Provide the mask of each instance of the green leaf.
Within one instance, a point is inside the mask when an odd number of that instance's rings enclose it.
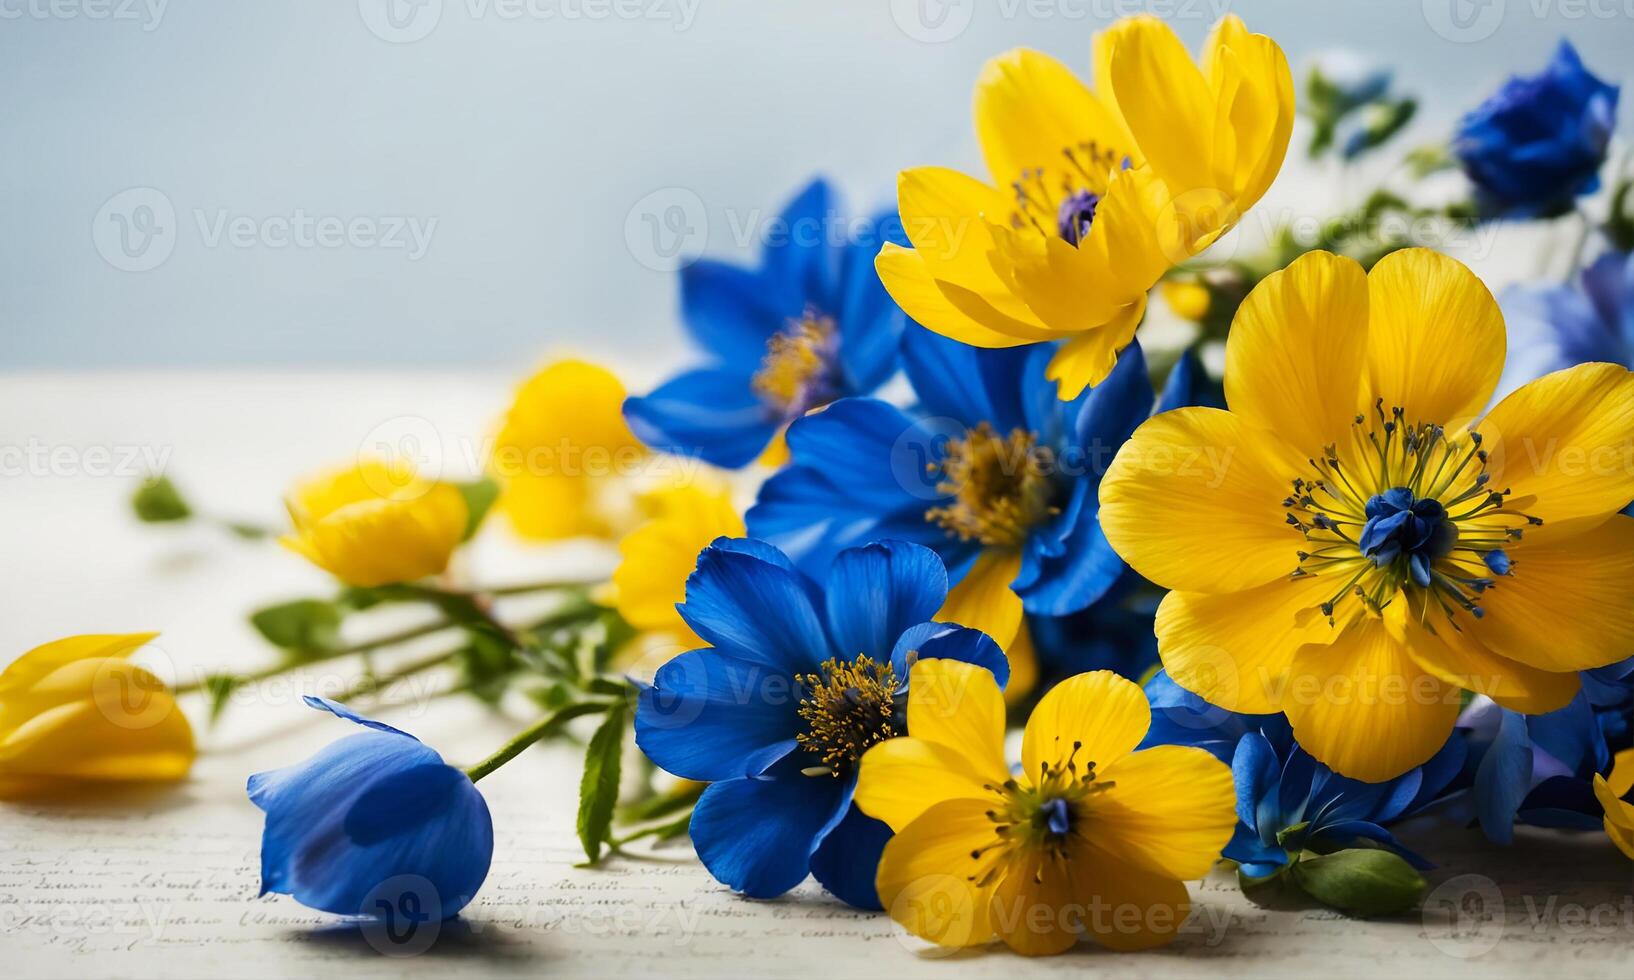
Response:
[[[577,831],[589,862],[594,863],[600,860],[603,846],[610,840],[610,828],[619,790],[626,710],[623,702],[616,702],[608,708],[606,717],[592,736],[587,749],[585,767],[581,781]]]
[[[461,540],[469,540],[479,529],[484,519],[499,496],[500,488],[497,482],[489,478],[483,478],[475,481],[453,484],[465,500],[468,514],[467,524]]]
[[[268,642],[285,650],[297,652],[328,652],[339,648],[339,628],[345,613],[334,603],[313,599],[303,599],[263,608],[250,615],[250,622]]]
[[[1295,881],[1308,895],[1326,905],[1361,917],[1397,914],[1409,911],[1417,905],[1425,888],[1425,881],[1403,858],[1391,851],[1371,848],[1355,848],[1324,855],[1304,857],[1293,866],[1290,873]]]
[[[203,688],[209,702],[209,722],[214,723],[224,711],[232,694],[242,685],[243,680],[235,675],[225,674],[211,674],[204,679]]]
[[[192,510],[171,481],[165,475],[147,477],[132,497],[132,507],[138,519],[148,523],[158,523],[182,521],[192,516]]]

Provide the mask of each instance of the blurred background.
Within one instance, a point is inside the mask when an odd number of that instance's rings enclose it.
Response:
[[[549,353],[564,350],[654,364],[675,358],[686,345],[674,314],[676,266],[699,254],[753,258],[762,226],[813,173],[831,175],[858,210],[890,203],[897,169],[932,162],[979,170],[968,96],[983,60],[1014,45],[1035,46],[1086,72],[1091,33],[1123,13],[1151,12],[1167,18],[1194,47],[1224,11],[1282,43],[1302,84],[1305,67],[1340,44],[1395,70],[1395,89],[1421,99],[1400,146],[1440,139],[1511,71],[1537,72],[1564,36],[1605,79],[1626,82],[1634,65],[1634,0],[1378,0],[1343,4],[1269,0],[291,0],[0,0],[0,74],[11,97],[1,101],[0,370],[173,367],[499,367],[519,372]],[[1306,132],[1296,132],[1286,169],[1260,211],[1332,213],[1349,177],[1333,162],[1303,163]]]

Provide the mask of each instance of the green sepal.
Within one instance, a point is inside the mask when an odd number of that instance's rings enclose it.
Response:
[[[133,510],[138,519],[147,523],[159,523],[183,521],[192,516],[193,511],[171,481],[163,475],[149,476],[136,490],[131,500]]]
[[[1293,865],[1288,873],[1303,891],[1321,903],[1359,917],[1383,916],[1404,913],[1418,906],[1427,882],[1401,857],[1392,851],[1374,848],[1354,848],[1318,856],[1304,856]]]
[[[1284,866],[1269,875],[1261,877],[1250,876],[1238,868],[1237,879],[1243,895],[1257,907],[1276,910],[1295,910],[1309,906],[1309,899],[1289,876],[1289,866]]]

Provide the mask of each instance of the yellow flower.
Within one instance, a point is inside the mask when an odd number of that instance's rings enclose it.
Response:
[[[627,427],[621,409],[627,393],[619,378],[600,366],[577,360],[563,360],[549,364],[521,385],[504,419],[493,452],[490,470],[503,487],[499,505],[519,535],[543,542],[579,536],[614,538],[637,522],[636,495],[640,488],[636,479],[647,467],[650,455]]]
[[[1194,322],[1201,321],[1207,314],[1212,302],[1208,287],[1196,280],[1180,280],[1168,279],[1160,283],[1160,292],[1165,302],[1173,313],[1180,318]]]
[[[720,536],[741,537],[745,533],[744,522],[733,506],[728,489],[685,486],[660,489],[645,497],[653,516],[622,539],[619,545],[621,559],[612,576],[614,606],[624,619],[639,630],[666,633],[694,648],[708,645],[697,639],[676,611],[676,605],[685,599],[685,582],[695,568],[699,552]]]
[[[423,481],[406,467],[368,458],[347,469],[329,472],[299,483],[286,500],[295,532],[282,538],[282,543],[348,584],[364,588],[411,581],[443,572],[464,534],[469,513],[462,494],[452,485]]]
[[[9,665],[0,676],[0,797],[30,797],[83,789],[115,782],[170,781],[185,778],[195,754],[192,729],[162,680],[126,659],[158,634],[84,635],[65,638],[33,649]]]
[[[1174,681],[1222,708],[1247,713],[1286,711],[1303,748],[1344,775],[1378,782],[1426,761],[1450,736],[1465,688],[1527,715],[1563,707],[1579,687],[1575,671],[1611,663],[1634,649],[1634,621],[1625,601],[1634,570],[1634,520],[1616,514],[1634,495],[1634,374],[1615,364],[1584,364],[1545,376],[1517,390],[1482,417],[1505,360],[1505,327],[1498,306],[1480,281],[1458,261],[1422,248],[1387,255],[1368,275],[1356,262],[1323,252],[1309,253],[1256,286],[1237,314],[1227,341],[1225,392],[1230,411],[1188,407],[1154,416],[1122,447],[1100,488],[1100,524],[1113,548],[1145,577],[1170,590],[1155,620],[1161,658]]]
[[[1169,268],[1196,255],[1229,230],[1269,187],[1281,166],[1294,116],[1293,82],[1282,50],[1267,37],[1250,33],[1235,15],[1221,20],[1205,44],[1201,64],[1195,64],[1171,29],[1153,16],[1123,18],[1094,41],[1094,92],[1058,62],[1036,51],[1017,49],[988,62],[976,86],[974,109],[977,133],[993,185],[945,168],[918,168],[899,174],[899,208],[912,249],[886,244],[875,265],[889,293],[915,320],[949,337],[984,348],[1066,340],[1047,368],[1063,400],[1104,379],[1141,320],[1148,291]]]
[[[907,708],[908,735],[875,745],[862,759],[855,799],[864,812],[887,823],[895,833],[884,849],[876,881],[881,902],[894,919],[914,935],[947,947],[980,946],[996,936],[1018,952],[1031,955],[1061,953],[1086,933],[1101,944],[1121,951],[1170,942],[1190,911],[1185,881],[1206,875],[1232,834],[1237,820],[1230,769],[1202,749],[1174,745],[1134,751],[1150,725],[1150,708],[1141,688],[1107,670],[1081,674],[1061,682],[1040,701],[1024,729],[1021,773],[1013,777],[1004,754],[1004,703],[993,677],[980,667],[945,659],[926,659],[913,665]]]
[[[1604,827],[1607,834],[1623,854],[1634,860],[1634,799],[1630,799],[1634,784],[1634,749],[1626,749],[1616,754],[1610,778],[1596,775],[1594,779],[1594,791],[1605,812]]]

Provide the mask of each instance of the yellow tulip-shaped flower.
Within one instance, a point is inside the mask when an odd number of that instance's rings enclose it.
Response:
[[[495,446],[490,469],[503,486],[499,505],[519,535],[543,542],[579,536],[611,538],[619,535],[639,521],[636,498],[650,454],[627,427],[621,410],[627,390],[617,377],[602,367],[579,360],[561,360],[545,367],[521,385],[503,421]]]
[[[406,467],[368,458],[350,468],[326,473],[298,484],[286,500],[295,531],[281,540],[284,544],[349,585],[367,588],[416,580],[443,572],[466,530],[469,511],[462,495],[454,486],[422,480]]]
[[[171,781],[185,777],[195,756],[192,728],[161,680],[127,659],[157,634],[146,634],[72,636],[32,649],[0,672],[0,797],[26,797],[83,790],[118,782]]]
[[[624,619],[639,630],[665,633],[692,648],[705,646],[679,616],[675,606],[685,599],[685,583],[696,566],[698,554],[718,537],[741,537],[745,534],[744,522],[733,506],[728,489],[684,486],[656,490],[645,499],[653,516],[620,541],[621,560],[612,576],[614,606]]]
[[[1584,364],[1545,376],[1514,392],[1476,421],[1493,392],[1505,359],[1505,323],[1490,293],[1464,265],[1427,249],[1407,249],[1383,258],[1367,275],[1356,262],[1322,252],[1309,253],[1256,286],[1237,314],[1227,341],[1225,392],[1230,409],[1184,408],[1154,416],[1121,448],[1100,488],[1100,524],[1113,548],[1145,577],[1170,590],[1155,619],[1161,659],[1174,681],[1222,708],[1245,713],[1286,712],[1302,747],[1338,772],[1371,782],[1390,778],[1427,760],[1449,737],[1466,688],[1528,715],[1563,707],[1579,687],[1575,672],[1613,662],[1634,649],[1634,617],[1627,608],[1628,583],[1634,579],[1634,520],[1616,514],[1634,495],[1634,374],[1615,364]]]
[[[985,348],[1064,340],[1048,369],[1064,400],[1105,378],[1142,317],[1148,292],[1166,270],[1206,249],[1264,194],[1281,167],[1294,117],[1293,83],[1283,52],[1270,38],[1250,33],[1235,15],[1223,19],[1205,43],[1201,64],[1195,64],[1170,28],[1152,16],[1122,19],[1095,39],[1093,92],[1056,61],[1035,51],[1016,50],[989,61],[977,84],[974,107],[977,133],[993,185],[943,168],[912,169],[898,176],[899,209],[912,249],[886,244],[876,267],[892,297],[918,322],[957,340]]]
[[[887,823],[896,833],[885,847],[875,880],[883,907],[910,933],[944,946],[976,946],[997,938],[1024,955],[1059,953],[1075,944],[1082,933],[1113,949],[1139,949],[1171,941],[1189,912],[1186,881],[1206,874],[1232,835],[1237,819],[1230,769],[1202,749],[1170,745],[1135,751],[1150,726],[1150,707],[1139,686],[1106,670],[1077,675],[1058,684],[1039,702],[1025,728],[1020,772],[1013,777],[1004,754],[1004,702],[990,672],[948,659],[926,659],[913,665],[907,708],[908,735],[882,742],[863,755],[855,799],[864,812]]]
[[[1609,779],[1597,774],[1594,779],[1594,791],[1605,812],[1604,827],[1607,834],[1623,854],[1634,860],[1634,749],[1626,749],[1616,754]]]

